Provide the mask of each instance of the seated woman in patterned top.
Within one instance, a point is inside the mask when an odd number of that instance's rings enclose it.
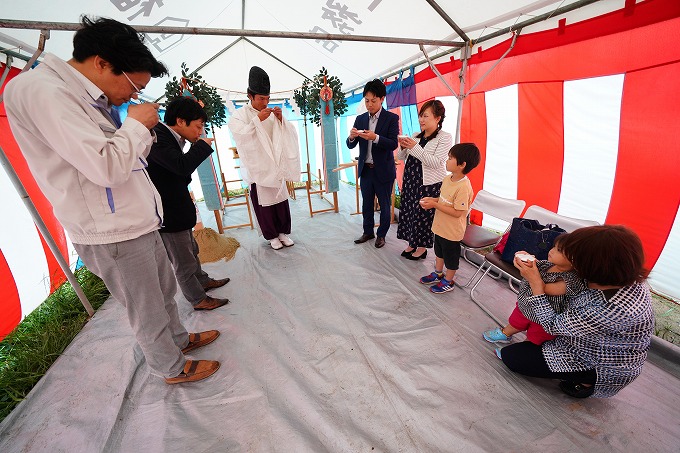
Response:
[[[540,324],[548,333],[557,337],[540,345],[526,341],[501,348],[501,357],[506,366],[515,372],[534,377],[560,379],[560,389],[571,396],[579,398],[613,396],[637,377],[646,359],[654,324],[654,317],[649,289],[644,282],[648,272],[644,267],[644,255],[640,238],[631,230],[621,225],[604,225],[577,229],[560,242],[561,251],[572,264],[579,276],[587,281],[587,289],[572,299],[563,313],[557,313],[551,306],[545,294],[543,281],[536,267],[516,258],[514,263],[531,287],[532,296],[519,301],[519,308],[527,318]]]

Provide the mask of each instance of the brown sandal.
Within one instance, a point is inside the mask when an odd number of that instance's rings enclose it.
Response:
[[[216,330],[204,331],[206,332],[192,333],[189,334],[189,342],[187,346],[182,349],[182,353],[186,354],[191,351],[198,348],[211,343],[219,337],[220,332]]]
[[[175,377],[165,379],[167,384],[174,384],[199,381],[208,377],[215,373],[219,369],[220,365],[219,361],[199,360],[187,360],[184,367],[183,372]]]

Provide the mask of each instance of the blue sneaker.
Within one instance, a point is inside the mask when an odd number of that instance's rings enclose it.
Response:
[[[511,343],[511,336],[509,337],[503,333],[501,328],[497,328],[483,332],[483,338],[487,341],[493,343]]]
[[[436,285],[430,287],[430,292],[437,294],[441,294],[450,291],[454,290],[455,286],[453,280],[449,281],[442,277]]]
[[[501,348],[495,348],[495,353],[498,358],[498,359],[502,360]]]
[[[428,275],[420,278],[420,280],[419,280],[421,284],[430,285],[437,283],[442,279],[443,279],[444,275],[443,273],[439,273],[435,271]]]

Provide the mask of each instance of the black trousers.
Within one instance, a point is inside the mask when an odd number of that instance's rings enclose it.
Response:
[[[377,237],[385,238],[390,227],[391,196],[394,179],[385,183],[378,180],[375,173],[375,169],[365,164],[360,175],[360,183],[362,199],[363,233],[367,235],[373,235],[375,222],[374,217],[374,197],[377,196],[380,207],[380,222],[376,234]]]
[[[569,372],[555,372],[550,370],[542,354],[542,346],[524,340],[524,342],[511,344],[501,349],[502,360],[507,367],[514,372],[528,376],[535,377],[557,379],[586,384],[595,384],[597,376],[595,369],[583,371]]]

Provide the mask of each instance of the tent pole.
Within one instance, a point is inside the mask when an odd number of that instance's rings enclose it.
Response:
[[[488,75],[507,55],[514,47],[516,42],[517,37],[519,33],[513,32],[513,38],[509,47],[503,54],[475,83],[468,92],[468,94],[474,90]]]
[[[474,46],[514,31],[519,31],[526,27],[549,19],[555,16],[563,14],[597,2],[602,0],[580,0],[574,3],[560,7],[551,12],[540,15],[497,31],[477,39],[472,40],[472,45]],[[366,80],[371,80],[375,78],[379,78],[383,79],[397,75],[402,71],[411,66],[417,67],[426,63],[428,60],[421,59],[413,63],[413,60],[416,60],[420,54],[417,54],[412,57],[403,61],[401,65],[390,68],[388,73],[382,76],[382,73],[376,74]],[[430,58],[435,60],[444,56],[458,51],[461,46],[438,53]],[[364,85],[365,81],[345,91],[346,94]]]
[[[459,75],[460,86],[459,87],[460,93],[457,97],[459,102],[458,103],[458,108],[456,126],[456,131],[454,141],[457,145],[460,141],[460,132],[462,120],[463,109],[463,105],[464,101],[467,96],[465,92],[465,83],[468,60],[471,47],[467,46],[461,51],[462,66]]]
[[[303,77],[308,80],[312,79],[293,67],[288,64],[275,55],[266,50],[247,38],[242,38],[247,42],[277,61]]]
[[[4,47],[0,47],[0,53],[7,54],[5,55],[10,56],[14,58],[20,59],[24,61],[29,61],[30,57],[26,56],[5,48]]]
[[[45,41],[50,38],[50,30],[41,30],[39,40],[39,44],[32,57],[28,60],[26,64],[21,71],[21,73],[25,72],[31,68],[41,54],[43,53],[45,45]],[[0,93],[0,102],[2,102],[5,93]],[[7,71],[11,68],[11,64],[8,64]],[[4,82],[4,76],[3,79]]]
[[[472,40],[472,45],[477,45],[483,42],[505,35],[514,31],[518,31],[528,26],[547,20],[551,18],[589,5],[600,1],[602,0],[579,0],[575,2],[558,8],[550,12],[533,17],[527,20],[499,30],[484,36],[478,39]]]
[[[450,86],[446,80],[439,71],[429,57],[426,52],[423,45],[421,43],[420,47],[421,51],[428,62],[430,67],[435,74],[448,89],[454,96],[458,97],[458,93],[456,93],[454,89]]]
[[[471,47],[466,45],[465,50],[461,50],[461,54],[462,66],[459,74],[460,84],[460,95],[457,96],[459,100],[457,121],[456,126],[455,144],[460,142],[460,129],[462,120],[463,104],[464,101],[467,97],[505,57],[514,47],[518,33],[513,33],[513,39],[510,46],[504,53],[476,82],[466,93],[465,88],[465,76]]]
[[[426,0],[429,5],[442,17],[447,24],[453,28],[453,29],[458,35],[461,38],[466,42],[470,40],[469,39],[466,34],[438,4],[435,0]]]
[[[0,76],[0,88],[4,83],[12,67],[14,57],[11,54],[7,53],[6,56],[5,68],[2,74],[2,76]]]
[[[404,44],[417,45],[422,44],[440,47],[462,47],[464,43],[455,41],[418,38],[409,38],[381,36],[339,34],[330,34],[306,32],[287,32],[263,30],[251,30],[216,28],[184,27],[133,25],[137,32],[144,33],[190,35],[229,36],[275,38],[282,38],[312,40],[326,40]],[[45,29],[59,31],[76,31],[83,27],[80,23],[34,21],[6,19],[0,19],[0,28],[23,29]]]
[[[69,266],[58,247],[47,227],[38,212],[34,204],[27,193],[24,186],[12,166],[4,151],[0,148],[0,164],[5,170],[17,193],[32,216],[33,220],[49,248],[77,295],[89,316],[94,316],[94,310]]]

